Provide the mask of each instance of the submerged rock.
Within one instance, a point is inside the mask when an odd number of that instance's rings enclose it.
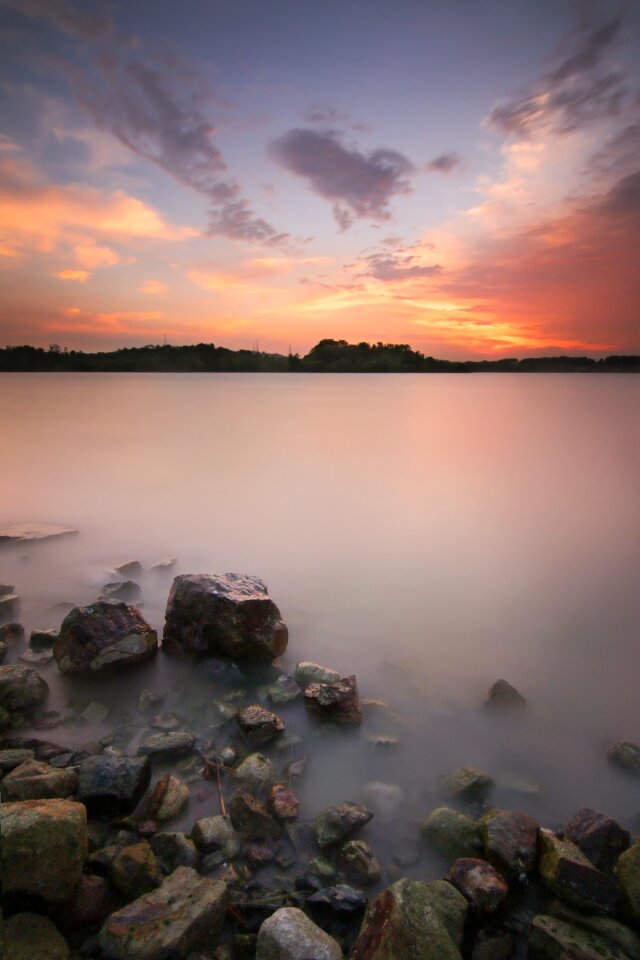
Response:
[[[331,960],[342,960],[342,950],[336,941],[308,918],[302,910],[294,907],[284,907],[279,909],[263,922],[259,930],[256,948],[256,960]]]
[[[73,770],[58,769],[47,764],[30,758],[18,766],[4,777],[1,784],[2,796],[3,800],[11,800],[15,801],[54,798],[64,798],[75,792],[78,782],[77,774]]]
[[[54,646],[54,654],[60,670],[65,674],[90,676],[107,669],[137,663],[151,657],[157,650],[157,634],[144,619],[137,609],[121,601],[109,600],[99,600],[88,606],[75,608],[63,619],[58,639]]]
[[[495,869],[487,861],[476,858],[461,858],[455,862],[446,879],[455,886],[467,899],[478,914],[490,914],[495,912],[508,894],[508,886]]]
[[[196,947],[214,943],[224,920],[227,892],[226,883],[201,877],[190,867],[179,867],[165,879],[159,888],[137,899],[109,917],[100,932],[100,947],[109,960],[169,960],[186,957]]]
[[[141,575],[143,572],[142,564],[136,560],[131,560],[118,564],[113,568],[116,573],[126,578]]]
[[[36,895],[49,902],[65,901],[70,897],[80,877],[87,852],[87,831],[86,808],[80,803],[57,799],[44,799],[0,804],[0,832],[2,839],[0,854],[3,893],[17,892]]]
[[[69,960],[70,954],[69,946],[52,921],[47,917],[35,913],[21,912],[3,921],[0,939],[1,954],[8,960]]]
[[[340,682],[341,678],[338,672],[325,667],[310,661],[303,661],[298,663],[294,671],[294,680],[303,689],[310,685],[319,683],[330,684]]]
[[[507,810],[492,810],[481,819],[481,832],[486,858],[507,880],[522,880],[534,871],[537,863],[538,851],[538,825],[535,819],[527,813]]]
[[[51,629],[46,629],[40,628],[32,630],[30,634],[29,645],[33,650],[42,651],[44,650],[51,651],[58,637],[58,631]]]
[[[12,594],[6,594],[4,595],[0,595],[0,617],[5,618],[13,615],[17,612],[20,602],[19,596]]]
[[[539,831],[540,845],[539,873],[545,885],[559,898],[581,909],[598,913],[614,913],[619,899],[619,890],[610,876],[596,869],[576,845],[569,841],[560,839],[549,830],[543,829]]]
[[[304,691],[304,699],[305,705],[310,714],[322,720],[329,721],[342,725],[359,725],[362,720],[362,715],[357,684],[355,676],[350,676],[333,683],[311,683]]]
[[[527,703],[526,699],[519,692],[516,688],[503,679],[499,679],[491,687],[484,702],[485,708],[515,710],[526,708]]]
[[[620,741],[613,744],[607,751],[607,758],[610,764],[629,773],[640,776],[640,743],[629,741]]]
[[[367,801],[372,807],[376,815],[386,822],[391,822],[404,800],[404,794],[399,785],[377,781],[371,781],[363,785],[362,792]]]
[[[79,771],[78,797],[92,812],[114,815],[131,811],[141,798],[149,784],[151,769],[149,759],[142,757],[114,756],[104,755],[91,756],[82,761]]]
[[[165,694],[159,693],[151,689],[145,688],[140,693],[138,698],[137,709],[141,712],[149,712],[164,702],[165,698]]]
[[[325,809],[316,816],[312,829],[315,840],[321,848],[325,848],[342,843],[351,838],[365,826],[373,817],[373,813],[365,807],[359,804],[350,802],[345,802]]]
[[[278,715],[256,704],[255,704],[239,709],[236,713],[235,717],[237,724],[251,746],[260,746],[278,737],[284,730],[284,723]]]
[[[432,811],[420,826],[421,833],[445,858],[456,859],[460,857],[474,857],[481,853],[483,848],[479,823],[466,815],[447,807],[439,807]]]
[[[595,867],[606,872],[612,872],[619,857],[630,845],[630,833],[613,819],[588,808],[583,808],[577,812],[565,828],[565,834],[566,838],[576,844]]]
[[[141,595],[141,589],[139,585],[131,580],[109,582],[102,587],[102,593],[109,598],[129,602],[139,599]]]
[[[33,668],[16,664],[0,666],[0,705],[10,712],[19,711],[28,711],[38,706],[46,700],[49,692],[49,687],[43,678]]]
[[[468,766],[463,766],[441,778],[441,785],[444,792],[453,799],[463,802],[480,802],[486,799],[494,785],[494,781],[488,774]]]
[[[174,579],[167,605],[162,649],[170,655],[181,656],[215,654],[233,658],[260,661],[270,661],[284,652],[287,646],[288,632],[276,605],[268,596],[266,586],[259,578],[243,574],[228,573],[219,575],[180,575]]]
[[[610,918],[590,914],[571,908],[560,900],[556,900],[549,905],[548,913],[553,917],[592,933],[604,940],[610,949],[616,952],[616,956],[622,955],[630,960],[637,960],[640,956],[640,936],[621,923]]]
[[[281,705],[292,701],[302,696],[302,691],[296,681],[289,675],[283,674],[268,688],[268,695],[271,701],[276,705]]]

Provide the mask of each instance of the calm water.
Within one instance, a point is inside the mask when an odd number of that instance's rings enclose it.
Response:
[[[77,538],[0,552],[0,580],[15,583],[23,599],[22,618],[27,626],[57,626],[63,616],[50,608],[59,601],[90,602],[117,563],[134,557],[147,565],[177,556],[176,572],[244,571],[262,576],[291,629],[285,668],[309,658],[358,676],[362,696],[387,698],[397,717],[382,724],[402,741],[397,751],[373,749],[364,741],[374,722],[347,736],[311,730],[297,708],[283,716],[304,735],[314,757],[302,793],[307,813],[329,802],[360,798],[364,781],[396,782],[404,789],[403,823],[419,818],[435,805],[430,791],[439,774],[463,762],[483,767],[493,774],[522,773],[537,780],[539,793],[515,798],[503,786],[495,798],[555,823],[587,804],[629,821],[640,812],[639,787],[608,767],[603,754],[613,739],[640,739],[638,688],[640,529],[640,377],[583,375],[43,375],[0,377],[0,416],[4,455],[1,521],[42,520],[67,523],[81,530]],[[98,699],[113,705],[144,686],[190,685],[175,664],[160,657],[151,669],[92,687],[59,679],[55,667],[45,667],[54,705]],[[513,682],[529,700],[528,715],[515,723],[490,718],[476,708],[498,676]],[[171,577],[145,576],[144,613],[160,630]],[[46,734],[53,740],[70,735],[66,728]]]

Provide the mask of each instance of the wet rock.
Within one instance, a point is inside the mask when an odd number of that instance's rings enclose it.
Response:
[[[115,887],[128,898],[133,899],[156,888],[159,884],[160,880],[156,858],[151,847],[147,841],[141,841],[122,848],[111,861],[109,865],[109,878]]]
[[[341,678],[339,673],[335,671],[310,661],[303,661],[298,663],[294,671],[294,681],[303,689],[312,684],[332,684],[340,682]]]
[[[146,814],[147,818],[159,823],[163,823],[175,818],[183,811],[189,802],[190,792],[188,785],[179,778],[167,772],[156,783],[149,799]]]
[[[139,585],[131,580],[109,582],[102,587],[102,594],[111,599],[129,602],[139,599],[141,595],[141,589]]]
[[[0,546],[3,542],[10,543],[23,543],[76,534],[78,533],[77,529],[58,524],[34,522],[16,523],[0,528]]]
[[[11,714],[9,712],[4,706],[0,706],[0,731],[3,731],[7,729],[11,726],[12,722]]]
[[[494,785],[494,781],[488,774],[468,766],[462,766],[441,779],[441,785],[444,792],[453,799],[467,803],[484,801],[491,791]]]
[[[132,560],[121,563],[113,568],[115,572],[124,577],[129,577],[140,576],[143,572],[142,564],[136,560]]]
[[[451,884],[444,880],[435,880],[426,884],[426,896],[432,909],[436,912],[450,937],[457,947],[461,950],[464,937],[466,921],[469,911],[469,906],[465,897]]]
[[[256,949],[256,960],[325,960],[342,960],[342,950],[337,942],[309,919],[303,911],[294,907],[284,907],[279,909],[263,922],[259,930]]]
[[[84,722],[88,724],[99,724],[103,723],[108,719],[110,712],[109,708],[105,705],[94,701],[89,704],[81,713],[81,717]]]
[[[394,842],[392,857],[394,864],[400,867],[404,867],[411,866],[419,862],[422,853],[420,844],[413,837],[404,837]]]
[[[362,789],[362,793],[376,815],[385,822],[391,822],[404,800],[404,793],[398,785],[376,781],[365,783]]]
[[[239,728],[245,736],[250,745],[256,747],[269,742],[279,736],[284,730],[284,723],[278,715],[258,705],[254,704],[240,709],[236,713],[235,718]]]
[[[4,660],[8,651],[8,643],[0,638],[0,665]]]
[[[626,914],[636,925],[640,925],[640,840],[637,840],[630,848],[619,857],[616,868],[616,874],[622,893],[624,910]]]
[[[15,593],[15,585],[11,585],[3,583],[0,583],[0,596],[11,594]]]
[[[365,807],[359,804],[350,802],[346,802],[330,807],[318,814],[314,821],[312,830],[315,840],[321,848],[325,848],[342,843],[350,839],[357,833],[371,820],[373,813]]]
[[[162,882],[158,889],[137,899],[109,917],[100,932],[100,947],[109,960],[171,960],[185,957],[196,947],[214,942],[223,924],[227,895],[227,884],[201,877],[192,868],[180,867]]]
[[[294,795],[285,784],[277,783],[272,786],[268,798],[269,806],[275,818],[282,821],[293,820],[298,816],[299,803]]]
[[[236,779],[241,783],[255,787],[272,782],[277,779],[277,771],[271,760],[262,754],[258,753],[252,753],[245,757],[236,769]]]
[[[462,857],[475,857],[483,851],[483,845],[480,830],[480,824],[468,816],[446,807],[439,807],[432,811],[420,826],[421,833],[445,858],[455,859]]]
[[[565,837],[578,846],[582,852],[591,862],[595,867],[606,872],[613,871],[619,856],[630,847],[630,833],[613,819],[588,808],[583,808],[577,812],[565,828]]]
[[[431,896],[430,885],[421,881],[402,879],[383,891],[368,908],[357,940],[351,955],[351,960],[418,960],[461,960],[461,954],[443,916],[434,905]],[[466,901],[458,894],[463,903],[466,912]]]
[[[193,828],[192,835],[194,841],[199,850],[208,853],[219,850],[225,859],[232,859],[239,855],[241,844],[241,837],[236,831],[230,819],[219,815],[202,818],[196,822]]]
[[[157,650],[157,634],[144,619],[138,610],[122,601],[110,600],[99,600],[87,607],[75,607],[64,619],[61,625],[58,639],[54,646],[54,654],[60,670],[65,674],[90,676],[108,669],[135,664],[152,656]]]
[[[78,782],[78,777],[74,771],[62,769],[57,769],[45,763],[30,759],[14,769],[3,778],[1,786],[3,800],[10,800],[14,801],[53,798],[64,798],[75,792]]]
[[[610,876],[596,869],[576,845],[567,840],[561,840],[548,830],[544,829],[539,831],[540,845],[539,873],[545,885],[559,898],[581,909],[598,913],[614,913],[619,897],[619,890]]]
[[[56,902],[67,900],[78,882],[87,853],[87,827],[85,807],[79,803],[57,799],[46,799],[0,804],[0,831],[2,838],[0,854],[3,893],[18,892],[36,895],[47,901]]]
[[[149,724],[151,728],[160,730],[164,732],[169,732],[177,730],[184,722],[184,719],[179,715],[173,712],[167,712],[156,715],[151,719]]]
[[[486,859],[498,870],[507,881],[522,880],[534,871],[537,863],[538,825],[535,819],[528,814],[522,812],[506,810],[492,810],[481,819],[481,832]]]
[[[620,741],[613,744],[607,751],[607,758],[610,764],[631,774],[640,776],[640,743],[629,741]]]
[[[326,916],[330,913],[349,917],[354,914],[362,911],[367,906],[367,897],[360,891],[347,884],[337,884],[330,887],[323,888],[307,898],[307,904],[317,915]]]
[[[626,926],[618,921],[609,918],[587,914],[572,908],[557,899],[548,907],[548,912],[552,917],[574,925],[586,931],[590,931],[606,942],[609,948],[615,952],[617,956],[622,955],[630,960],[637,960],[640,956],[640,937]]]
[[[149,783],[151,770],[148,758],[137,757],[100,755],[87,757],[80,765],[79,774],[78,797],[92,812],[113,815],[128,812],[134,808],[144,793]]]
[[[198,669],[204,678],[223,687],[228,688],[244,684],[246,679],[240,668],[234,663],[229,660],[216,657],[206,657],[199,662]]]
[[[170,757],[183,756],[192,752],[195,742],[195,736],[185,731],[170,732],[154,734],[147,738],[138,748],[138,755],[154,757]]]
[[[138,700],[137,707],[140,712],[149,712],[164,702],[165,698],[165,695],[147,688],[146,688],[141,691]]]
[[[350,676],[333,683],[313,683],[307,686],[304,691],[304,700],[306,708],[311,715],[321,720],[333,722],[342,725],[359,725],[362,719],[362,715],[357,684],[355,676]]]
[[[162,650],[172,655],[180,656],[212,654],[257,661],[270,661],[286,651],[288,632],[277,607],[268,596],[266,586],[258,577],[230,573],[221,575],[182,575],[175,578],[168,600]]]
[[[495,912],[508,894],[508,886],[495,869],[485,860],[474,858],[461,858],[455,862],[446,879],[464,895],[478,914],[490,914]]]
[[[3,922],[0,942],[2,955],[8,960],[69,960],[70,954],[69,946],[52,921],[47,917],[32,913],[22,912],[12,916]]]
[[[8,645],[9,646],[23,639],[25,631],[23,625],[17,622],[11,622],[0,626],[0,642]]]
[[[49,663],[53,660],[53,653],[45,650],[37,651],[29,649],[20,654],[19,659],[22,662],[34,666],[34,667],[43,666]]]
[[[271,701],[276,705],[281,705],[292,701],[302,696],[302,691],[300,687],[292,677],[286,674],[282,674],[268,689],[268,695]]]
[[[235,828],[250,838],[259,840],[278,837],[280,833],[280,826],[269,814],[265,805],[260,800],[243,788],[235,792],[231,798],[229,805],[230,817]]]
[[[29,645],[32,649],[38,651],[51,651],[58,637],[58,631],[51,629],[33,629],[30,634]]]
[[[149,571],[154,573],[163,574],[169,573],[175,566],[177,562],[177,558],[170,558],[158,562],[150,567]]]
[[[225,766],[232,767],[237,763],[238,755],[235,749],[231,746],[226,746],[220,753],[220,760]]]
[[[592,960],[620,960],[624,955],[618,949],[611,950],[606,941],[592,932],[551,916],[541,915],[534,918],[530,931],[528,957],[532,960]]]
[[[525,698],[521,695],[517,689],[503,679],[499,679],[491,687],[484,702],[486,708],[505,710],[520,710],[526,707],[527,703]]]
[[[0,773],[3,774],[17,767],[26,761],[34,759],[35,753],[33,749],[8,748],[0,750]]]
[[[156,858],[159,868],[165,875],[171,873],[179,866],[195,867],[198,860],[198,853],[194,841],[184,833],[159,832],[150,837],[149,842]]]
[[[0,617],[5,618],[16,614],[20,603],[20,598],[14,594],[8,594],[4,595],[0,595]]]
[[[113,891],[111,886],[105,878],[96,874],[83,873],[70,899],[61,905],[57,905],[55,915],[57,921],[63,929],[74,929],[90,927],[99,927],[113,909]]]
[[[16,664],[0,666],[0,705],[11,713],[18,711],[30,711],[44,702],[48,696],[49,688],[46,682],[33,668]]]
[[[363,887],[378,882],[381,876],[381,867],[370,846],[364,841],[360,839],[355,839],[349,841],[342,846],[338,853],[338,861],[340,868],[351,881]]]

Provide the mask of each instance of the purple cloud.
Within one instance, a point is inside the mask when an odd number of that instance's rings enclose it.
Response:
[[[93,40],[103,35],[110,29],[111,25],[109,18],[100,12],[98,3],[93,4],[94,9],[87,9],[88,4],[81,8],[75,6],[67,0],[0,0],[0,6],[19,13],[24,16],[35,19],[42,19],[54,26],[66,32],[89,40]]]
[[[324,198],[333,202],[334,217],[343,231],[357,219],[388,220],[390,216],[389,203],[393,196],[410,193],[411,189],[408,177],[415,169],[412,163],[401,154],[393,150],[379,149],[366,154],[344,146],[338,134],[332,131],[318,131],[306,128],[295,128],[270,144],[270,153],[284,168],[307,181],[313,191]]]
[[[460,166],[462,162],[462,158],[455,152],[449,152],[436,157],[424,166],[427,171],[435,172],[447,175]]]

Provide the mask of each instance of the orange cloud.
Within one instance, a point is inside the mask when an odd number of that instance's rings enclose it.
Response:
[[[57,271],[54,275],[63,280],[68,281],[73,281],[83,283],[87,280],[90,275],[88,271],[69,269]]]
[[[164,296],[168,290],[167,285],[157,280],[146,280],[140,289],[144,294],[155,296]]]

